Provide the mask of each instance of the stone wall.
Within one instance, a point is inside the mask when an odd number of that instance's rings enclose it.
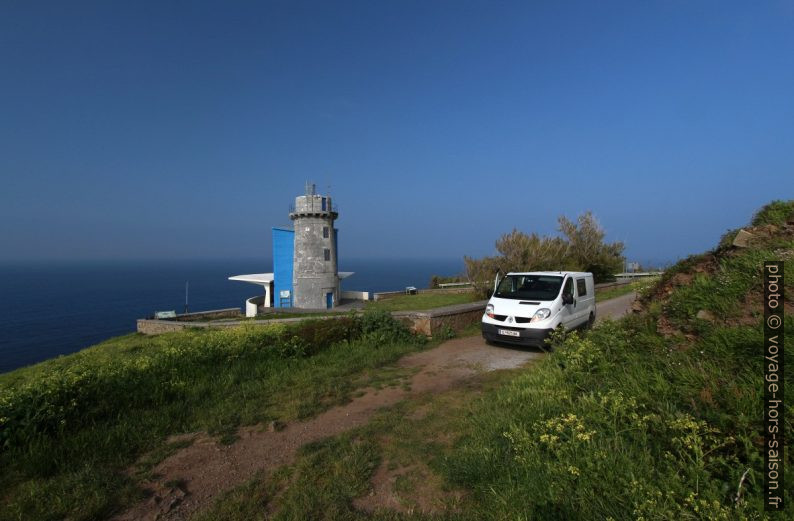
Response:
[[[338,305],[340,300],[336,245],[336,235],[334,229],[334,221],[337,215],[332,209],[331,197],[312,194],[296,197],[294,211],[289,214],[293,222],[294,236],[293,277],[293,306],[297,308],[314,309],[326,309],[326,293],[332,293],[334,305]],[[328,257],[324,256],[327,249]]]
[[[225,309],[212,310],[180,314],[179,314],[173,319],[165,319],[168,320],[181,322],[200,321],[227,318],[239,318],[241,315],[241,308],[223,308]]]
[[[448,327],[457,332],[480,320],[487,302],[483,301],[450,306],[424,311],[414,311],[392,312],[393,316],[405,324],[414,332],[430,336],[443,332]],[[179,331],[189,328],[219,328],[234,327],[240,325],[243,321],[235,320],[209,321],[186,321],[147,319],[138,319],[137,324],[137,331],[142,334],[153,335]],[[303,318],[288,318],[247,322],[248,324],[265,325],[280,322],[298,322]],[[331,320],[340,317],[332,315],[325,317],[317,317]],[[239,317],[239,308],[236,313],[235,318]]]
[[[480,321],[486,305],[487,300],[451,306],[424,311],[393,312],[392,315],[408,326],[412,331],[428,336],[432,336],[442,332],[449,328],[455,332],[461,331],[471,324]]]
[[[159,334],[171,332],[180,331],[186,328],[197,327],[209,327],[209,320],[226,319],[231,319],[231,324],[236,325],[237,321],[233,320],[241,317],[241,308],[226,308],[224,309],[203,311],[177,315],[174,319],[138,319],[136,328],[139,333],[148,334]],[[228,325],[223,323],[211,324],[214,326],[228,327]]]
[[[137,332],[148,335],[154,335],[178,331],[191,327],[196,327],[192,322],[177,322],[169,320],[147,319],[137,319]],[[205,324],[200,322],[198,324]]]

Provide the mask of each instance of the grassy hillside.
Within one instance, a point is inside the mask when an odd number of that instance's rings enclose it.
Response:
[[[272,420],[285,421],[309,416],[349,399],[356,387],[377,384],[378,373],[365,370],[382,366],[422,346],[423,340],[412,335],[385,313],[372,312],[360,317],[346,317],[331,321],[306,321],[296,325],[271,324],[213,331],[197,330],[150,337],[135,334],[116,338],[83,351],[0,376],[0,519],[103,519],[116,508],[140,498],[136,485],[157,462],[182,445],[165,443],[168,435],[204,430],[232,443],[237,426]],[[146,452],[147,456],[134,467],[132,473],[125,472]]]
[[[728,519],[758,516],[762,509],[762,308],[762,261],[785,259],[787,306],[794,301],[794,201],[773,203],[757,213],[749,229],[758,239],[742,250],[729,245],[735,233],[729,234],[714,251],[685,260],[667,272],[645,299],[646,312],[617,323],[606,323],[584,338],[573,335],[559,342],[558,349],[539,367],[524,373],[480,402],[472,412],[472,426],[461,438],[455,451],[437,467],[451,483],[473,491],[476,506],[496,518],[517,518],[523,514],[542,519]],[[786,438],[792,440],[794,414],[789,375]],[[784,326],[789,339],[794,333],[794,318],[788,307]],[[794,361],[794,349],[785,354],[789,367]],[[736,496],[741,477],[748,468],[747,478]],[[789,451],[785,467],[791,469],[793,459]],[[788,514],[794,513],[794,505],[788,501]]]
[[[605,322],[583,337],[575,334],[555,339],[555,350],[540,362],[522,370],[485,375],[468,386],[439,396],[418,397],[383,413],[367,427],[304,448],[299,460],[269,478],[259,477],[226,495],[202,519],[265,519],[268,511],[278,520],[321,519],[380,519],[655,520],[763,519],[762,486],[762,261],[785,260],[787,307],[784,327],[788,338],[794,338],[794,318],[790,312],[794,290],[794,201],[773,203],[760,211],[748,229],[758,238],[746,249],[730,247],[735,232],[728,234],[714,251],[681,261],[645,292],[644,310],[619,322]],[[361,510],[362,499],[380,496],[387,482],[389,509]],[[794,436],[791,379],[789,375],[785,431],[788,441]],[[778,518],[794,519],[794,505],[789,497],[787,511]],[[794,350],[788,349],[785,361],[792,367]],[[793,468],[790,450],[786,456],[786,468]]]

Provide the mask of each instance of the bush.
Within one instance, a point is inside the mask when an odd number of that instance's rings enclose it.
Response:
[[[360,327],[356,317],[343,317],[332,319],[318,319],[302,321],[299,326],[294,326],[294,334],[301,338],[304,342],[306,347],[305,354],[311,355],[328,348],[335,343],[343,341],[351,341],[359,335]]]
[[[365,311],[360,320],[361,328],[361,333],[368,339],[375,341],[375,344],[407,341],[418,338],[403,324],[397,320],[387,311],[375,309]]]
[[[622,270],[624,244],[620,242],[605,243],[605,233],[593,214],[588,211],[578,217],[576,223],[563,216],[558,218],[559,230],[564,237],[540,236],[534,233],[528,235],[516,229],[510,233],[502,235],[495,243],[498,256],[476,259],[464,256],[467,277],[474,287],[477,294],[483,297],[489,296],[492,289],[495,274],[499,271],[504,275],[509,272],[551,270],[587,271],[593,273],[596,283],[614,280],[614,274]]]

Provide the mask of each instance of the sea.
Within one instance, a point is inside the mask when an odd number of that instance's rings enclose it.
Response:
[[[151,316],[156,311],[173,310],[181,314],[185,308],[186,284],[189,310],[196,311],[234,307],[244,308],[245,299],[262,293],[261,288],[250,284],[228,280],[228,276],[272,271],[272,263],[258,259],[226,260],[106,261],[0,264],[0,373],[80,350],[114,336],[135,332],[136,318]],[[406,286],[427,287],[433,275],[451,276],[461,274],[464,268],[462,259],[339,259],[339,271],[354,271],[354,275],[342,282],[342,290],[375,292],[403,290]]]

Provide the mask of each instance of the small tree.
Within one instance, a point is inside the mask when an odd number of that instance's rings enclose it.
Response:
[[[558,217],[559,229],[567,239],[569,260],[577,269],[594,273],[594,279],[598,282],[614,279],[614,273],[621,271],[624,260],[623,253],[625,247],[622,242],[604,243],[605,232],[591,212],[588,211],[578,217],[576,224],[563,216]]]
[[[500,259],[497,257],[485,257],[481,259],[475,259],[464,255],[464,262],[466,269],[466,276],[477,294],[483,297],[488,296],[493,288],[493,283],[495,275],[500,269]]]
[[[623,242],[604,243],[605,233],[590,211],[578,217],[575,223],[562,216],[558,220],[562,237],[539,236],[535,233],[528,235],[516,229],[500,237],[495,244],[498,256],[476,259],[464,257],[467,277],[480,295],[488,295],[493,287],[495,272],[557,270],[586,271],[592,272],[597,282],[613,279],[613,274],[621,269],[623,262],[622,254],[624,247]]]

